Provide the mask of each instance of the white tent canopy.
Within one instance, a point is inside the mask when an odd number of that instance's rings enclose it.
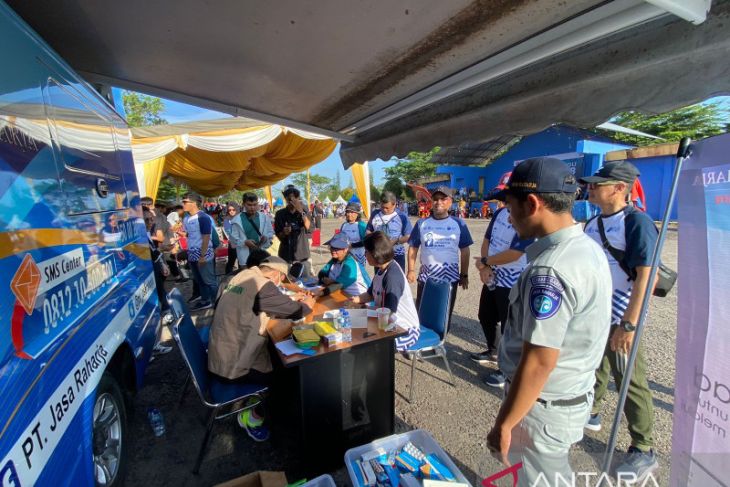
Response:
[[[333,202],[336,204],[345,204],[347,203],[346,200],[343,199],[341,195],[338,195],[338,198]]]
[[[324,205],[325,204],[329,204],[332,203],[332,202],[328,196],[323,200]]]

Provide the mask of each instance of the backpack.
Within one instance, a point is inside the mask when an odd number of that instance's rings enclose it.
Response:
[[[625,252],[611,246],[606,236],[602,219],[599,215],[595,217],[604,249],[616,260],[623,271],[631,281],[635,281],[637,276],[635,269],[629,268],[624,260],[625,256]],[[666,297],[673,287],[677,278],[677,273],[673,270],[660,262],[657,271],[657,282],[652,295],[659,297]]]

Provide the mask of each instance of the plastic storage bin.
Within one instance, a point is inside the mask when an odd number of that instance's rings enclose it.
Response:
[[[471,487],[471,484],[456,466],[451,459],[427,431],[419,429],[404,433],[390,436],[376,440],[368,444],[350,449],[345,454],[344,459],[353,487],[363,487],[358,481],[353,468],[355,460],[359,459],[363,454],[378,448],[382,448],[388,451],[401,449],[409,440],[426,454],[436,454],[439,459],[454,475],[458,481]]]
[[[328,474],[324,474],[301,485],[300,487],[337,487],[332,477]]]

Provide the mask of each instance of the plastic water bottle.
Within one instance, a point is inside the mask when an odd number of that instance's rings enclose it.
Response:
[[[344,314],[346,310],[344,308],[340,308],[339,313],[335,319],[333,320],[333,324],[336,330],[339,331],[342,327],[343,329],[344,318]]]
[[[492,270],[491,277],[487,282],[486,285],[488,289],[488,290],[492,291],[496,289],[496,270],[495,268],[490,266],[491,270]]]
[[[151,426],[156,437],[162,437],[165,433],[165,428],[164,419],[162,413],[156,408],[148,408],[148,418]]]
[[[352,342],[352,327],[351,318],[347,310],[343,310],[343,321],[341,331],[343,338],[343,342],[348,343]]]

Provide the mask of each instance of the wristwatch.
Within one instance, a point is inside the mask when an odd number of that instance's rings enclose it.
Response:
[[[626,320],[622,320],[619,324],[619,325],[624,331],[628,332],[632,332],[636,330],[636,325]]]
[[[481,257],[480,261],[484,266],[488,265],[487,262],[488,258],[486,257]]]
[[[460,278],[468,278],[468,274],[460,274]]]

